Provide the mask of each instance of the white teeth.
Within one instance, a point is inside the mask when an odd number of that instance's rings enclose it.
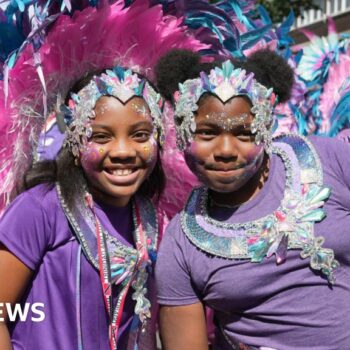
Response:
[[[113,171],[113,175],[120,176],[126,176],[131,174],[132,173],[132,169],[118,169]]]

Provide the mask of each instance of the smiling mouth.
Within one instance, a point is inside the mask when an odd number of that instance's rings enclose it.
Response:
[[[130,175],[134,172],[137,171],[137,168],[132,168],[134,169],[113,169],[115,170],[107,169],[105,170],[108,174],[116,176],[126,176]]]
[[[107,169],[103,170],[103,172],[108,181],[113,185],[120,186],[125,186],[133,184],[138,178],[141,170],[140,168],[134,167],[136,168],[116,169]]]

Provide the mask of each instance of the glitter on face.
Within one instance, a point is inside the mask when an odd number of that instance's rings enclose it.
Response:
[[[223,178],[219,172],[214,172],[211,170],[222,167],[221,161],[216,161],[212,154],[213,150],[205,149],[200,141],[193,140],[189,144],[184,153],[185,159],[187,164],[192,171],[203,184],[215,191],[224,193],[225,192],[229,193],[237,190],[246,184],[259,170],[262,164],[264,157],[264,149],[263,145],[256,145],[251,143],[247,150],[246,146],[239,151],[241,159],[232,164],[232,169],[236,169],[240,172],[229,177],[226,174]]]
[[[158,147],[156,139],[155,140],[153,133],[145,146],[144,145],[143,149],[147,154],[148,152],[148,158],[146,161],[147,164],[151,164],[155,165],[155,163],[157,159],[157,155]]]
[[[102,153],[101,150],[104,151],[104,150],[100,148],[98,150],[98,145],[92,142],[88,142],[84,147],[82,151],[81,150],[81,155],[80,159],[82,167],[84,171],[87,175],[88,177],[93,179],[98,177],[100,170],[100,165],[102,157]]]
[[[216,124],[222,129],[226,131],[230,131],[235,128],[241,126],[245,128],[247,128],[250,124],[250,117],[248,113],[244,113],[234,116],[230,116],[225,112],[214,112],[206,115],[205,117],[207,121],[212,122]]]
[[[145,118],[149,120],[152,120],[152,117],[150,112],[148,108],[144,105],[140,105],[136,103],[132,103],[132,105],[131,106],[134,111],[136,111],[137,114],[144,117]]]
[[[99,114],[102,115],[110,110],[109,109],[109,108],[107,104],[99,104],[99,105],[95,107],[95,114]]]

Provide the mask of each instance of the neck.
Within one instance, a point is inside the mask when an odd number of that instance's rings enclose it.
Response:
[[[129,203],[131,199],[131,197],[129,196],[120,198],[108,195],[109,194],[101,193],[100,191],[96,190],[91,186],[90,185],[89,190],[89,191],[94,199],[103,204],[104,204],[116,207],[126,207]]]
[[[265,154],[262,164],[258,171],[256,173],[249,181],[236,191],[228,193],[222,193],[209,190],[209,195],[215,205],[220,206],[224,206],[233,207],[238,206],[249,201],[255,197],[260,191],[264,185],[267,180],[269,175],[270,163],[269,156]]]

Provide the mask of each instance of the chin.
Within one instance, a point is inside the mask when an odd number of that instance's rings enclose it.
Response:
[[[115,189],[110,189],[102,191],[105,192],[108,196],[113,197],[117,198],[115,199],[120,199],[129,198],[136,194],[137,191],[139,190],[140,186],[141,185],[137,184],[131,186],[121,187],[121,186]]]
[[[222,185],[214,184],[206,187],[210,188],[212,191],[220,193],[231,193],[236,191],[243,186],[237,185],[238,186],[226,185]]]
[[[249,180],[251,178],[244,178],[246,179],[242,179],[224,182],[218,181],[206,181],[204,184],[213,191],[215,192],[224,193],[231,193],[237,191],[243,187]]]
[[[132,196],[136,194],[136,193],[140,187],[140,183],[136,183],[131,185],[125,186],[109,186],[111,185],[103,186],[99,185],[93,187],[93,192],[97,199],[98,198],[103,202],[111,204],[114,204],[118,206],[123,206],[127,205]]]

